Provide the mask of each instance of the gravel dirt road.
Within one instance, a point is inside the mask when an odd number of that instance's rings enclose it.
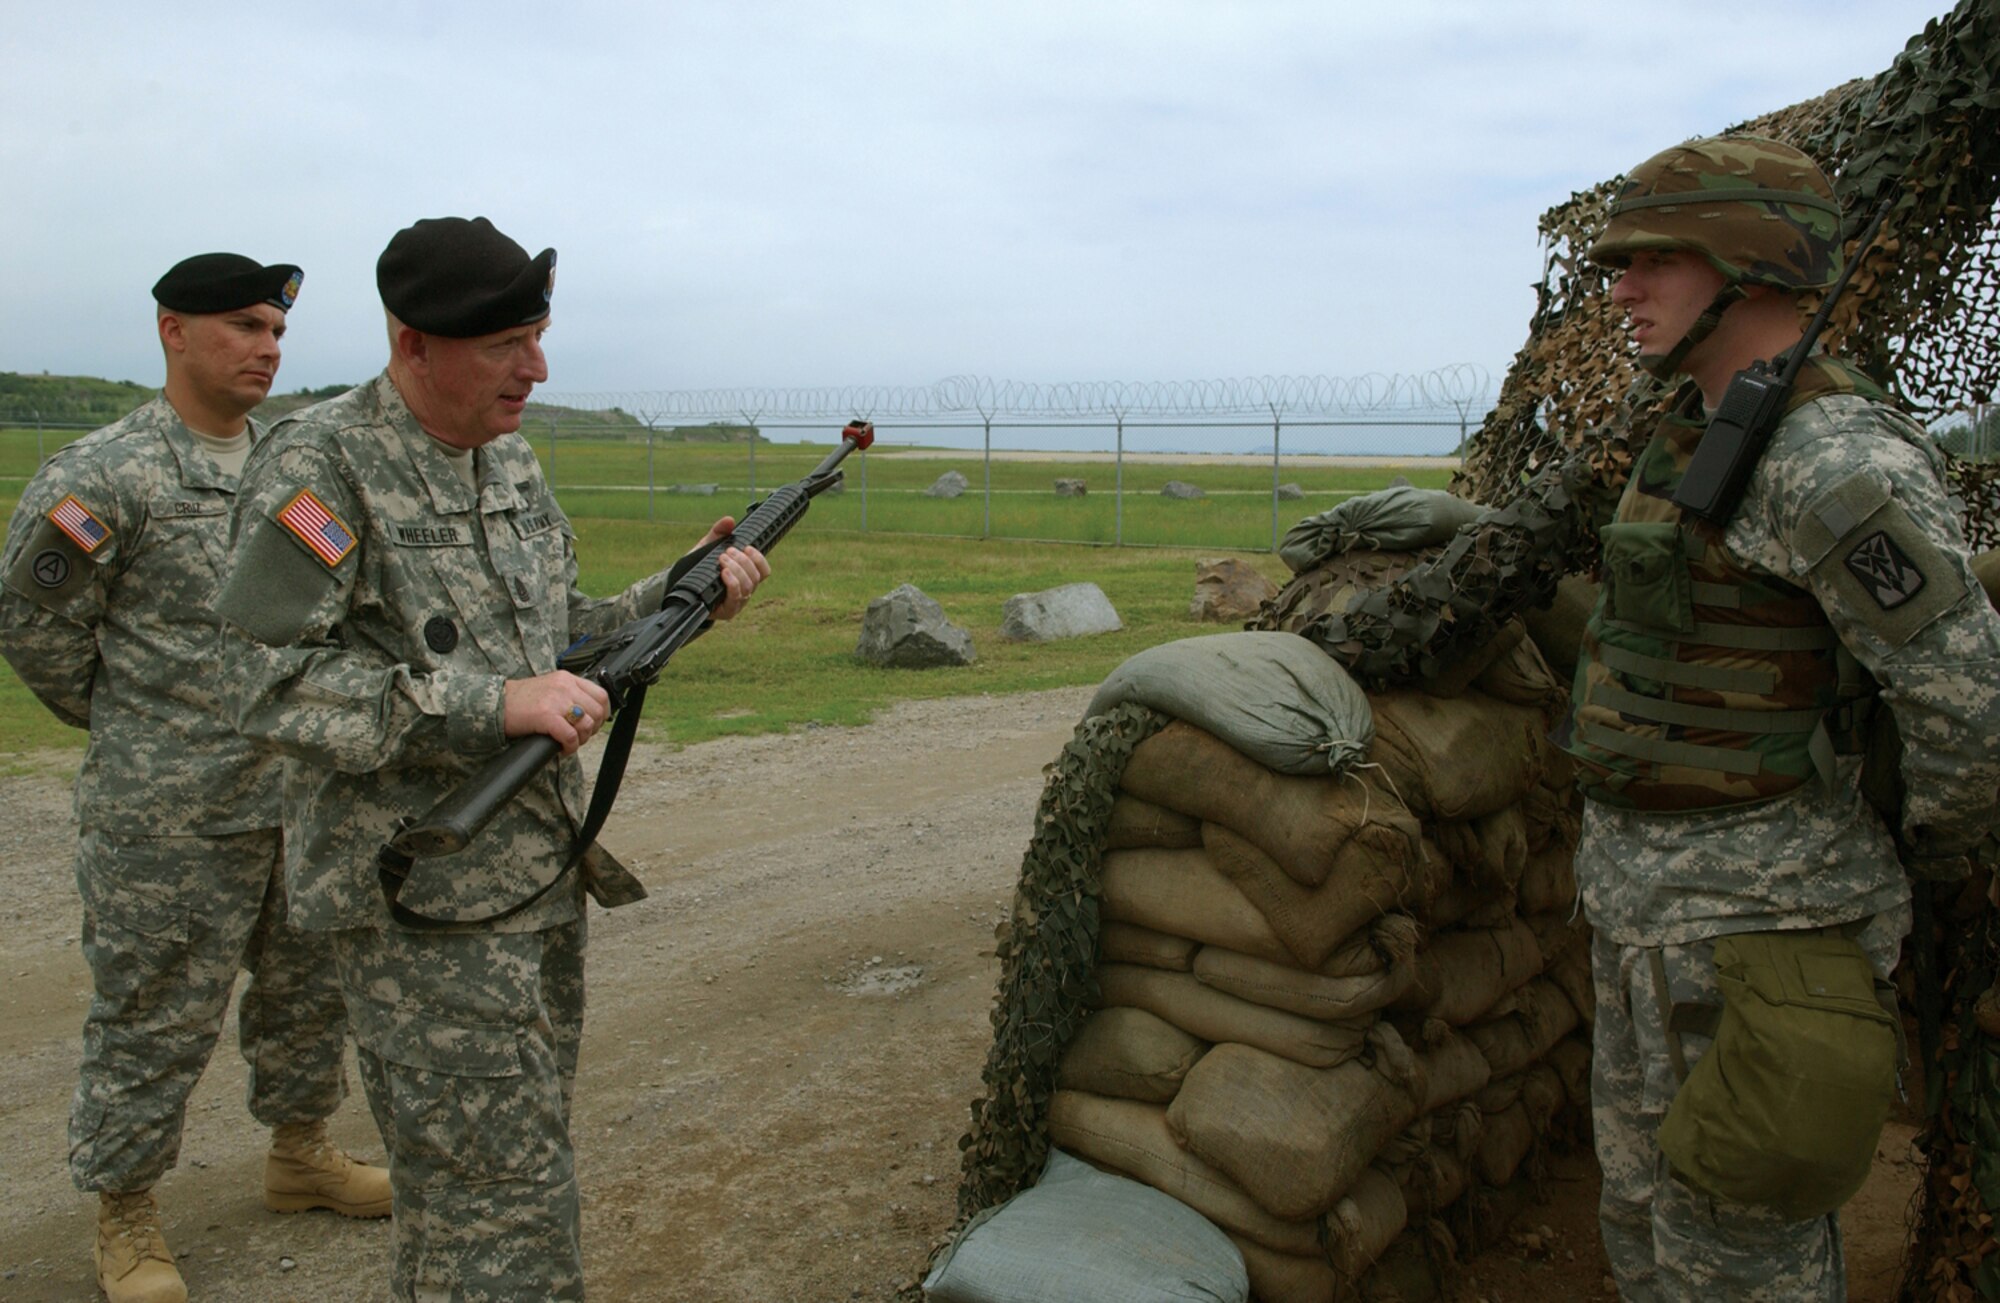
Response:
[[[1005,913],[1046,764],[1068,738],[1090,689],[901,704],[870,725],[638,752],[606,839],[652,886],[647,902],[591,917],[590,1008],[574,1122],[583,1192],[587,1273],[594,1299],[807,1303],[887,1299],[912,1276],[952,1217],[957,1150],[990,1036],[986,1018],[997,975],[992,932]],[[0,1300],[92,1300],[91,1205],[69,1186],[64,1130],[89,979],[79,953],[68,790],[75,755],[60,753],[31,775],[0,780],[0,999],[0,1158],[9,1210],[0,1220]],[[160,1186],[169,1237],[195,1300],[222,1302],[381,1300],[389,1230],[321,1215],[270,1216],[258,1200],[265,1132],[246,1116],[233,1024],[193,1100],[179,1167]],[[1522,1225],[1548,1229],[1475,1259],[1460,1296],[1501,1301],[1609,1298],[1594,1232],[1595,1166],[1581,1153],[1553,1162],[1547,1202],[1530,1210]],[[1888,1298],[1913,1171],[1904,1127],[1886,1136],[1875,1178],[1846,1220],[1856,1303]],[[335,1118],[336,1135],[356,1153],[378,1157],[382,1149],[358,1092]]]

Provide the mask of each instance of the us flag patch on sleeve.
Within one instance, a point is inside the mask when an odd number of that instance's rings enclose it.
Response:
[[[87,554],[91,553],[109,537],[109,529],[73,495],[68,495],[47,513],[47,517],[52,524]]]
[[[276,519],[330,568],[337,566],[354,547],[356,541],[350,530],[308,489],[301,489],[277,515]]]

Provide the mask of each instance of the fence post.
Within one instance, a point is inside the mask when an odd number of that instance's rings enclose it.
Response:
[[[37,408],[35,412],[37,443],[37,464],[38,468],[46,461],[44,450],[42,418]]]
[[[991,538],[991,495],[992,491],[991,460],[991,415],[983,415],[984,439],[983,463],[984,467],[984,519],[981,538]]]
[[[1122,410],[1116,413],[1116,430],[1114,488],[1114,546],[1122,546],[1123,466],[1123,437],[1124,423]]]
[[[548,484],[552,495],[556,487],[556,456],[557,434],[557,418],[552,414],[549,419],[549,434],[550,442],[549,453]]]
[[[754,501],[756,497],[756,454],[758,434],[757,428],[753,424],[748,430],[748,478],[749,496]]]
[[[650,523],[655,520],[655,495],[654,434],[653,422],[649,419],[646,423],[647,468],[647,519]]]
[[[868,529],[867,519],[868,495],[867,464],[868,465],[867,451],[864,447],[859,453],[860,487],[860,531],[866,533]]]
[[[1273,404],[1272,411],[1273,445],[1272,456],[1271,543],[1270,551],[1275,555],[1279,548],[1279,493],[1281,473],[1280,465],[1281,417],[1277,407]]]

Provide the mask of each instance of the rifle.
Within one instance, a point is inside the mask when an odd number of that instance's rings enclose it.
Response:
[[[1831,317],[1831,312],[1899,195],[1893,185],[1859,238],[1853,258],[1848,261],[1790,354],[1784,372],[1774,375],[1770,363],[1760,360],[1733,376],[1694,453],[1673,498],[1674,505],[1719,528],[1728,525],[1792,395],[1796,380]]]
[[[732,533],[682,557],[669,571],[667,588],[659,609],[603,636],[580,638],[559,657],[558,667],[600,684],[607,692],[616,719],[575,854],[560,873],[533,896],[487,918],[451,922],[489,922],[520,911],[555,885],[593,842],[615,799],[647,690],[673,655],[713,625],[712,613],[728,596],[719,568],[719,552],[730,547],[754,547],[767,554],[805,514],[814,498],[841,482],[839,464],[852,450],[869,448],[874,438],[873,424],[856,419],[843,428],[841,442],[812,472],[751,505]],[[406,818],[377,855],[377,867],[392,913],[408,927],[440,924],[396,903],[415,859],[454,853],[463,849],[562,748],[552,736],[535,734],[518,738],[415,822]]]

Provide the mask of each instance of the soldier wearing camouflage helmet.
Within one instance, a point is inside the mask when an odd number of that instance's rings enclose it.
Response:
[[[167,375],[163,392],[131,414],[57,452],[22,491],[0,560],[0,653],[55,716],[90,733],[74,793],[81,833],[76,875],[84,906],[82,949],[94,981],[69,1132],[71,1174],[79,1189],[101,1195],[95,1255],[99,1285],[114,1303],[169,1303],[186,1297],[150,1188],[176,1161],[187,1099],[214,1049],[238,969],[252,973],[238,1008],[250,1113],[275,1131],[265,1170],[265,1204],[276,1212],[325,1207],[349,1216],[387,1216],[389,1187],[384,1170],[355,1163],[328,1141],[324,1122],[344,1097],[344,1008],[323,941],[286,923],[277,757],[237,735],[220,695],[219,629],[212,611],[241,464],[263,432],[247,415],[270,390],[300,269],[218,252],[180,261],[153,288]]]
[[[1589,256],[1619,273],[1612,292],[1648,371],[1681,387],[1637,459],[1612,521],[1602,529],[1604,591],[1584,638],[1565,738],[1588,799],[1576,864],[1583,905],[1595,930],[1594,1133],[1604,1177],[1600,1209],[1604,1243],[1625,1299],[1839,1299],[1846,1294],[1836,1208],[1864,1174],[1895,1083],[1895,1030],[1870,989],[1889,974],[1911,921],[1905,868],[1951,874],[1988,840],[2000,770],[2000,623],[1974,579],[1932,442],[1868,377],[1825,353],[1812,356],[1733,517],[1719,529],[1683,513],[1672,497],[1733,375],[1757,362],[1775,363],[1802,343],[1802,298],[1833,283],[1841,266],[1840,209],[1823,174],[1803,153],[1772,141],[1724,136],[1670,148],[1631,171]],[[1891,823],[1862,797],[1859,735],[1870,709],[1889,709],[1905,743],[1900,770],[1909,798]],[[1776,1067],[1802,1094],[1775,1102],[1760,1083],[1723,1077],[1773,1016],[1781,1036],[1804,1023],[1834,1029],[1821,1051],[1789,1050]],[[1820,1130],[1786,1153],[1801,1120]]]

